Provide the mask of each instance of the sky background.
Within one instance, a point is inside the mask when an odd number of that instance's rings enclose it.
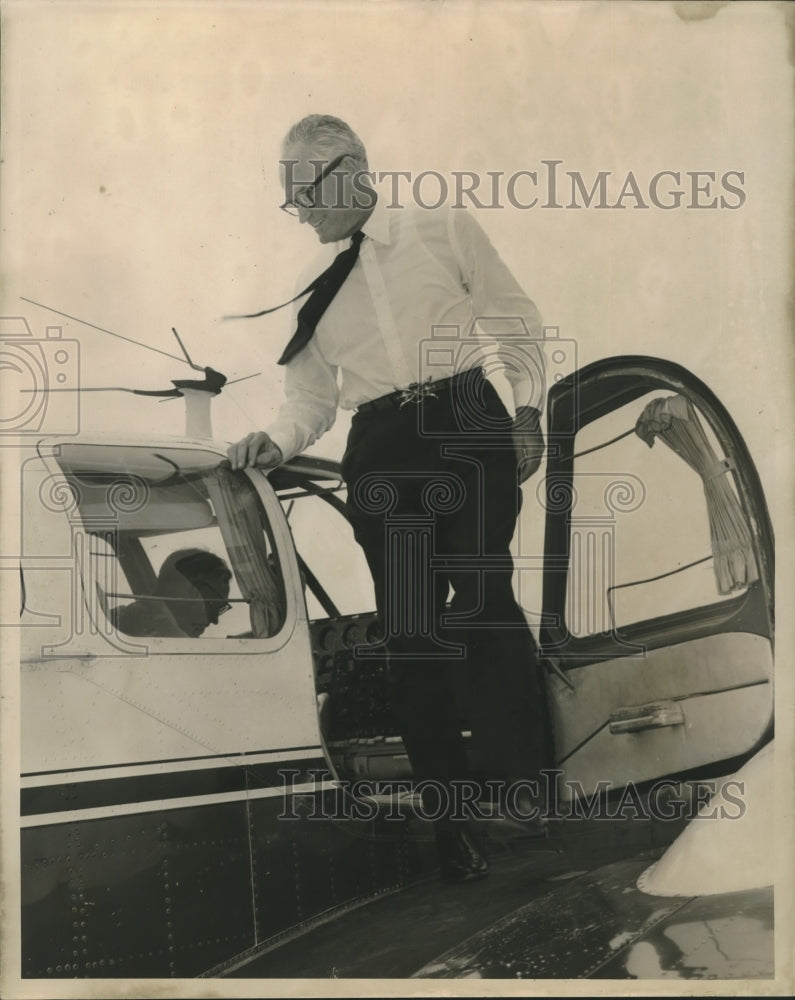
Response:
[[[53,323],[80,346],[79,383],[152,389],[190,375],[184,365],[23,301],[24,297],[170,354],[176,350],[170,329],[176,326],[195,361],[220,369],[230,378],[263,373],[228,390],[214,405],[215,437],[231,441],[273,420],[281,398],[280,372],[274,363],[290,333],[289,311],[251,322],[221,323],[222,314],[258,310],[291,297],[296,276],[317,247],[313,233],[281,212],[277,165],[282,135],[307,112],[331,112],[349,121],[365,141],[375,170],[541,171],[542,160],[562,159],[561,170],[579,171],[589,187],[599,171],[612,171],[612,194],[631,170],[643,190],[659,171],[743,171],[745,202],[738,210],[637,210],[551,209],[481,211],[478,217],[519,281],[566,343],[564,363],[551,376],[614,354],[650,354],[683,364],[709,385],[733,415],[757,463],[779,535],[780,580],[791,589],[793,350],[791,309],[793,153],[793,80],[788,5],[775,3],[561,2],[338,2],[95,2],[4,0],[0,9],[2,35],[0,149],[0,317],[25,317],[36,339]],[[86,433],[181,434],[182,403],[160,403],[120,393],[75,398]],[[18,551],[16,450],[4,447],[0,425],[0,488],[4,516],[2,556]],[[543,513],[536,498],[539,477],[526,488],[519,547],[531,557],[542,549]],[[5,658],[3,759],[10,773],[16,770],[15,663]],[[779,744],[791,729],[791,670],[777,675]],[[339,459],[349,421],[344,415],[314,451]],[[0,419],[16,412],[18,384],[4,371]],[[792,802],[791,770],[779,767],[776,806]],[[519,596],[528,609],[539,608],[540,574],[534,574]],[[57,433],[71,419],[62,402],[46,429]],[[3,840],[7,871],[15,865],[18,839]],[[779,615],[779,641],[792,641],[791,615]],[[651,541],[646,527],[645,544],[657,554],[667,552],[666,532]],[[4,782],[13,819],[15,781]],[[349,565],[331,564],[347,583]],[[672,505],[682,497],[669,478]],[[314,539],[322,558],[326,539]]]
[[[629,197],[624,210],[516,208],[480,211],[479,217],[508,266],[567,344],[563,365],[550,364],[551,376],[613,354],[652,354],[684,364],[710,385],[730,410],[751,447],[774,507],[789,458],[780,445],[790,426],[793,354],[787,309],[790,271],[792,144],[792,78],[784,13],[776,4],[561,3],[267,2],[254,3],[4,3],[3,12],[2,316],[25,316],[36,338],[52,323],[80,342],[80,384],[167,388],[170,379],[189,376],[186,366],[22,301],[24,297],[166,352],[176,351],[170,328],[176,327],[195,361],[216,367],[232,378],[262,372],[259,377],[232,387],[214,404],[214,435],[230,441],[271,422],[282,396],[276,359],[290,332],[290,310],[256,321],[221,323],[224,313],[253,311],[289,299],[298,273],[318,247],[313,232],[281,212],[277,165],[281,138],[294,120],[316,110],[341,115],[364,137],[372,168],[386,170],[543,171],[542,160],[557,159],[591,185],[599,171],[610,171],[611,203],[631,170],[644,193],[658,171],[743,171],[745,202],[739,209],[637,210]],[[79,398],[81,428],[89,432],[182,433],[182,403],[159,403],[125,394],[89,394]],[[314,451],[339,458],[349,419],[344,415]],[[524,512],[541,529],[534,500]]]

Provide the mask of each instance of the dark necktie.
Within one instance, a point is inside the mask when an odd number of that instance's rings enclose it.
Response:
[[[360,229],[352,236],[350,247],[338,255],[327,270],[320,275],[306,290],[313,292],[298,312],[296,329],[278,361],[280,365],[286,364],[307,345],[314,333],[317,324],[346,279],[356,262],[364,235]]]
[[[360,230],[353,234],[350,247],[338,254],[330,266],[310,283],[304,290],[290,300],[277,306],[252,314],[224,317],[230,319],[256,318],[281,309],[311,292],[311,295],[298,312],[296,329],[278,361],[280,365],[286,364],[306,346],[313,335],[317,324],[346,279],[358,258],[360,245],[365,234]]]

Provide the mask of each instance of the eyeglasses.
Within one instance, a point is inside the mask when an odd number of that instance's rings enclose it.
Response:
[[[214,614],[216,620],[231,609],[232,605],[208,584],[203,581],[194,581],[193,584],[202,596],[202,598]]]
[[[329,174],[333,172],[346,157],[351,154],[345,153],[331,161],[312,183],[296,192],[291,200],[286,201],[279,207],[291,216],[298,217],[300,208],[313,208],[315,205],[316,189]]]

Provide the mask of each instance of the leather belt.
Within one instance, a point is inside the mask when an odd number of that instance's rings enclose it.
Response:
[[[440,394],[448,391],[458,385],[462,385],[468,380],[479,380],[485,378],[482,368],[478,366],[445,378],[434,380],[429,379],[421,383],[412,383],[407,389],[398,389],[391,393],[363,403],[356,407],[356,413],[363,413],[370,412],[380,409],[401,409],[410,403],[418,404],[428,398],[437,398]]]

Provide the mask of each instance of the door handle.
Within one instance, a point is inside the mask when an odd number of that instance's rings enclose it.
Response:
[[[680,704],[674,701],[662,701],[636,706],[621,707],[611,712],[609,719],[609,731],[613,734],[637,732],[650,729],[654,729],[685,724],[684,712]]]

